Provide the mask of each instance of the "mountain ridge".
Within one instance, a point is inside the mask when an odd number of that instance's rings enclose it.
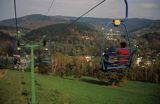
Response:
[[[63,23],[69,23],[76,19],[76,17],[68,16],[59,16],[61,15],[53,16],[49,16],[38,14],[31,14],[33,15],[29,15],[18,18],[18,26],[30,29],[31,30],[32,30],[43,27],[54,24]],[[127,25],[129,29],[129,31],[132,31],[136,30],[140,28],[146,27],[151,24],[157,21],[160,21],[160,20],[153,20],[138,18],[129,18],[127,22]],[[78,22],[88,23],[89,24],[93,25],[98,28],[98,27],[105,26],[109,21],[113,21],[112,20],[111,18],[104,18],[88,17],[82,17]],[[6,20],[0,21],[0,25],[7,26],[15,26],[15,20],[13,19],[8,19]]]

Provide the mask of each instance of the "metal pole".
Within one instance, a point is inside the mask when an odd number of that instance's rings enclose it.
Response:
[[[126,22],[128,18],[128,0],[124,0],[126,6],[125,11],[125,16],[123,20],[122,18],[122,22]]]
[[[35,56],[34,55],[34,49],[37,47],[43,46],[39,43],[35,44],[33,42],[30,44],[28,44],[24,46],[30,48],[31,54],[30,52],[31,58],[31,80],[32,78],[31,83],[31,104],[37,104],[36,97],[36,92],[35,79],[35,74],[34,61]],[[43,40],[45,37],[44,35]],[[42,42],[41,40],[40,42]]]
[[[30,46],[31,52],[31,71],[32,85],[31,89],[32,91],[32,96],[31,101],[32,103],[30,104],[36,104],[36,100],[35,87],[35,79],[34,66],[34,46],[32,45]]]

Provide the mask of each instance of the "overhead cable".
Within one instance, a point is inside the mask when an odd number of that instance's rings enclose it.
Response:
[[[52,7],[55,1],[56,0],[52,0],[51,4],[48,9],[47,11],[47,15],[48,14]]]
[[[14,7],[15,19],[16,31],[17,36],[16,36],[18,39],[18,28],[17,15],[16,4],[16,0],[14,0]]]
[[[107,0],[104,0],[102,1],[90,9],[86,12],[80,16],[75,20],[69,24],[68,23],[67,28],[74,24],[75,23],[81,18],[85,15],[87,14],[100,5]]]

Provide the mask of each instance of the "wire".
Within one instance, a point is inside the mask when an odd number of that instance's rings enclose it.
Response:
[[[16,6],[17,8],[16,1],[17,0],[14,0],[14,11],[15,17],[15,21],[16,25],[15,23],[16,27],[16,39],[18,43],[19,39],[19,35],[18,37],[19,33],[18,23],[17,14],[17,10]],[[24,38],[23,40],[26,40],[28,43],[30,40]]]
[[[48,9],[46,13],[47,14],[48,14],[53,5],[55,1],[56,0],[52,0],[51,4]]]
[[[16,32],[17,36],[16,36],[18,39],[18,28],[17,15],[16,4],[16,0],[14,0],[14,6],[15,18],[16,28]]]
[[[66,26],[67,28],[74,24],[75,23],[81,18],[85,15],[87,14],[100,5],[107,0],[104,0],[102,1],[90,9],[86,12],[80,16],[75,20]]]

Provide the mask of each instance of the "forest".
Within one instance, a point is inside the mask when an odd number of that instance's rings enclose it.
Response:
[[[130,32],[131,37],[133,42],[132,47],[136,48],[136,52],[133,57],[132,64],[131,68],[119,70],[115,71],[115,70],[105,73],[100,70],[100,63],[101,45],[103,38],[103,31],[93,25],[81,22],[79,22],[68,28],[68,23],[61,23],[47,26],[32,30],[26,33],[26,29],[22,29],[21,32],[22,36],[20,42],[22,44],[26,43],[25,39],[30,40],[34,40],[34,42],[38,42],[46,34],[46,39],[49,49],[50,50],[46,51],[41,48],[37,48],[35,51],[36,58],[35,60],[36,68],[36,72],[46,74],[51,74],[57,75],[63,77],[72,76],[80,78],[82,76],[89,76],[93,77],[98,78],[112,84],[118,83],[128,79],[131,80],[149,82],[160,83],[160,71],[159,67],[160,63],[159,51],[160,37],[159,26],[157,23],[153,23],[152,25],[140,28]],[[6,67],[12,68],[15,70],[12,62],[13,58],[10,54],[15,53],[15,49],[16,43],[13,35],[6,35],[5,28],[2,28],[0,34],[2,35],[1,42],[9,47],[1,48],[1,56],[0,60],[1,62],[0,67],[5,68]],[[30,51],[24,47],[20,52],[22,59],[25,59],[25,55],[29,55]],[[155,30],[148,33],[144,32],[147,30],[151,30]],[[29,66],[25,71],[30,71]],[[4,39],[9,41],[5,41],[5,44],[2,40]],[[137,63],[138,59],[141,59],[140,62]],[[49,63],[45,63],[46,60]]]

